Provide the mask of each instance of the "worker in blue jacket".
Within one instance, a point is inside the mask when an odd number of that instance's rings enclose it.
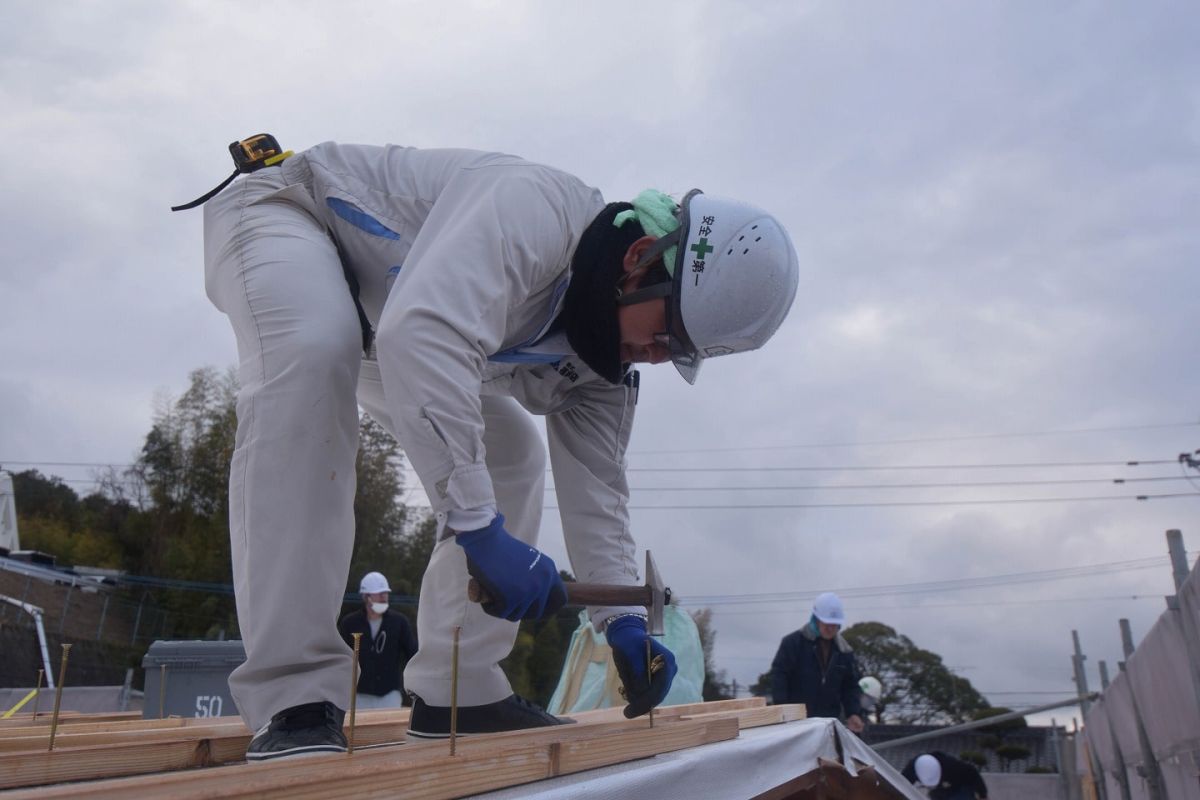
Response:
[[[846,620],[842,603],[835,593],[827,592],[817,596],[808,625],[783,637],[772,664],[771,675],[772,702],[776,704],[805,703],[809,717],[841,717],[852,732],[861,733],[865,727],[862,715],[860,676],[852,648],[839,633]]]

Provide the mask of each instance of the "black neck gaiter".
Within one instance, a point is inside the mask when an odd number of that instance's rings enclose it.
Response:
[[[573,349],[590,368],[610,383],[616,384],[622,380],[625,369],[620,360],[620,333],[617,314],[616,287],[622,268],[623,257],[632,243],[646,234],[637,220],[629,220],[620,228],[613,227],[613,220],[619,212],[632,208],[631,203],[609,203],[584,231],[572,259],[572,275],[565,297],[562,320],[568,340]]]

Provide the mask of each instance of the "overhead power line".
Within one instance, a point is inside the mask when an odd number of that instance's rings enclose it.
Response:
[[[1178,458],[1164,459],[1138,459],[1091,461],[939,464],[841,465],[751,466],[727,466],[701,467],[695,466],[627,467],[626,472],[657,472],[680,473],[704,472],[827,472],[982,469],[1080,468],[1085,467],[1133,467],[1170,464],[1178,465]],[[127,469],[138,465],[103,462],[82,462],[0,459],[0,468],[10,464],[31,467],[77,467]],[[414,469],[407,462],[400,466],[401,470],[412,473]],[[553,470],[547,469],[546,473],[551,474]]]
[[[991,608],[995,607],[1036,606],[1043,608],[1052,607],[1057,604],[1074,603],[1106,603],[1138,601],[1162,602],[1163,595],[1132,594],[1091,597],[1065,598],[1047,598],[1027,601],[1015,600],[959,601],[941,603],[927,603],[855,605],[853,611],[860,616],[865,613],[882,611],[895,612],[922,612],[933,610],[979,607]],[[778,601],[774,603],[765,602],[758,605],[779,605],[779,609],[720,610],[721,618],[744,616],[760,617],[773,614],[795,616],[797,607],[807,608],[808,598],[802,600]],[[741,605],[737,603],[699,603],[685,596],[679,602],[680,606],[691,607],[718,608]]]
[[[1149,558],[1043,570],[944,580],[834,589],[843,598],[895,596],[953,591],[957,590],[1062,580],[1128,571],[1162,567],[1170,563],[1169,558],[1160,556]],[[808,600],[826,589],[815,589],[802,592],[792,592],[688,596],[683,598],[683,605],[733,605]],[[122,574],[116,580],[121,583],[149,588],[173,589],[230,595],[234,592],[231,584],[187,580],[128,574]],[[398,604],[414,604],[419,598],[393,594],[392,601]],[[1022,601],[1002,601],[998,604],[1014,604]],[[979,605],[996,604],[983,600]]]
[[[688,605],[740,604],[805,601],[824,591],[833,591],[843,598],[895,596],[917,594],[928,594],[1078,578],[1152,568],[1160,568],[1170,563],[1167,557],[1158,557],[1057,568],[1047,570],[1027,571],[933,581],[840,588],[813,588],[801,591],[743,594],[685,596]]]
[[[772,486],[631,486],[631,491],[653,491],[660,492],[683,491],[756,491],[800,490],[837,490],[935,488],[977,488],[1011,486],[1069,485],[1080,484],[1124,484],[1154,482],[1190,482],[1186,476],[1156,476],[1137,478],[1100,478],[998,481],[848,484],[819,484]],[[544,491],[555,491],[555,486],[547,486]]]
[[[945,470],[968,469],[1013,469],[1046,468],[1111,467],[1133,467],[1151,465],[1176,464],[1178,459],[1145,459],[1143,460],[1108,461],[1042,462],[975,464],[938,464],[791,466],[750,467],[743,466],[701,467],[628,467],[626,472],[662,472],[677,473],[700,472],[787,472],[810,471],[818,472],[851,471]]]
[[[1140,501],[1200,497],[1196,492],[1111,496],[1062,497],[911,501],[897,501],[830,503],[756,504],[724,504],[628,505],[629,510],[651,511],[708,510],[756,510],[813,509],[909,507],[1004,505],[1087,502]],[[546,510],[559,510],[558,505],[543,505]]]
[[[1200,421],[1181,422],[1144,425],[1101,427],[1006,433],[972,434],[952,436],[919,437],[839,442],[827,442],[740,446],[732,447],[642,450],[630,451],[631,455],[702,453],[709,452],[770,451],[799,449],[843,448],[848,447],[930,443],[1013,438],[1027,438],[1107,432],[1117,432],[1196,427],[1200,426]]]

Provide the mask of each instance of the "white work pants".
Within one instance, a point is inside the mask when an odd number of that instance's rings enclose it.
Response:
[[[230,533],[238,619],[248,659],[229,678],[231,693],[247,725],[256,730],[283,708],[325,700],[348,709],[351,654],[334,625],[346,588],[353,543],[357,401],[382,425],[395,434],[375,360],[362,361],[360,327],[335,246],[314,214],[304,185],[285,186],[280,169],[266,169],[239,180],[205,206],[205,267],[207,296],[231,320],[239,353],[238,425],[230,479]],[[417,624],[420,649],[405,670],[405,686],[432,706],[450,705],[452,632],[460,626],[459,704],[473,706],[501,700],[512,691],[497,663],[511,651],[518,625],[490,617],[467,599],[465,554],[451,538],[437,544],[422,582]],[[546,455],[534,422],[511,398],[484,397],[483,404],[487,461],[499,506],[513,535],[535,545],[540,521]],[[376,348],[402,347],[405,343],[379,341]]]

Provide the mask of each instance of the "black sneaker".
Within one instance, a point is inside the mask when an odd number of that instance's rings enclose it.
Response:
[[[315,702],[292,707],[275,714],[269,723],[258,731],[250,742],[246,755],[247,761],[256,761],[278,758],[302,756],[333,752],[347,752],[347,742],[342,730],[344,712],[329,702]]]
[[[488,705],[460,706],[457,710],[457,734],[462,735],[483,734],[575,723],[573,719],[551,715],[535,704],[513,693],[503,700]],[[450,736],[450,707],[427,706],[420,697],[414,695],[408,735],[418,739],[444,739]]]

